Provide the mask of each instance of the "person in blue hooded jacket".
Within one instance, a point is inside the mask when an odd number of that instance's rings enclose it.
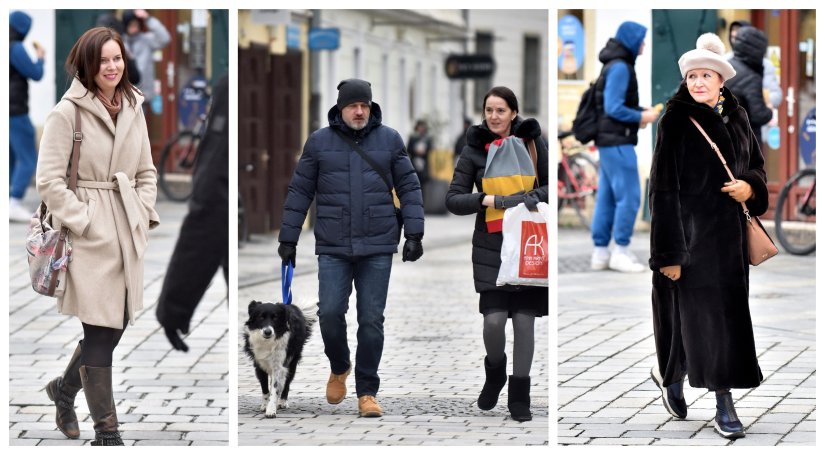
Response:
[[[372,100],[371,83],[358,79],[347,79],[338,84],[337,104],[328,111],[329,126],[313,132],[307,140],[288,189],[280,232],[278,253],[283,262],[295,265],[296,248],[302,226],[311,203],[316,199],[315,252],[318,257],[319,294],[318,311],[320,330],[331,369],[326,392],[327,402],[338,405],[346,396],[346,379],[353,369],[347,339],[346,313],[354,281],[357,300],[358,341],[354,367],[359,414],[363,417],[379,417],[383,412],[376,399],[380,381],[378,370],[384,343],[383,322],[393,254],[397,252],[400,229],[389,185],[395,190],[401,205],[405,242],[402,255],[403,261],[415,261],[423,255],[424,213],[420,182],[405,149],[404,142],[397,131],[383,124],[380,106]],[[378,171],[359,154],[357,147],[378,166]]]
[[[40,81],[44,73],[44,62],[45,50],[38,45],[35,46],[37,59],[33,62],[22,44],[32,25],[32,17],[21,11],[10,12],[9,83],[9,101],[10,179],[9,220],[17,222],[29,222],[33,211],[26,209],[21,203],[36,168],[37,156],[35,144],[35,130],[29,117],[29,85],[28,80]]]
[[[646,26],[627,20],[620,25],[614,38],[610,38],[599,54],[599,59],[604,65],[596,84],[597,106],[599,111],[598,134],[595,141],[600,157],[599,186],[591,229],[594,248],[591,258],[591,269],[596,270],[610,269],[622,272],[641,272],[646,269],[630,251],[629,246],[641,197],[635,145],[638,141],[637,130],[658,119],[659,111],[652,108],[642,108],[639,104],[639,92],[635,69],[636,58],[643,53]],[[611,238],[616,245],[613,251],[608,250]]]

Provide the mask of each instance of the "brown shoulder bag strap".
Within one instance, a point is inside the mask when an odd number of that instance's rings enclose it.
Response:
[[[73,133],[73,141],[70,164],[70,171],[68,187],[72,192],[76,192],[78,176],[79,151],[83,136],[81,128],[81,120],[79,107],[75,106],[75,125]],[[58,259],[62,257],[69,232],[68,227],[62,226],[55,248],[53,258]],[[53,297],[57,285],[59,273],[56,271],[52,272],[48,289],[48,295]]]
[[[531,160],[533,164],[535,175],[534,188],[539,187],[539,175],[537,161],[537,151],[535,141],[535,139],[530,139],[532,140],[527,141],[528,150],[530,155]]]
[[[695,126],[704,137],[710,145],[721,161],[731,181],[737,181],[728,166],[725,159],[717,145],[713,142],[705,131],[695,119],[690,115],[690,119]],[[740,202],[747,220],[750,222],[751,218],[745,202]]]

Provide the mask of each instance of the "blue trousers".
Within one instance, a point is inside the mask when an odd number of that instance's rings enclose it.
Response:
[[[383,350],[384,339],[383,324],[392,260],[392,254],[381,254],[372,256],[351,258],[326,255],[319,255],[318,261],[319,291],[319,323],[326,354],[329,360],[332,372],[340,375],[350,367],[350,352],[347,339],[347,328],[346,315],[354,281],[356,291],[357,327],[357,345],[354,370],[357,396],[376,395],[380,384],[378,369]]]
[[[591,228],[594,245],[601,247],[608,246],[612,237],[617,245],[625,246],[629,245],[633,231],[641,197],[636,153],[633,145],[599,147],[600,160],[599,185]]]
[[[37,154],[35,144],[35,130],[27,114],[9,116],[10,126],[9,132],[10,148],[9,158],[10,162],[10,197],[22,199],[35,171],[37,162]]]

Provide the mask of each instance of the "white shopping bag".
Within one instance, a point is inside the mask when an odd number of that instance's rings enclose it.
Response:
[[[510,285],[548,286],[549,266],[548,230],[547,225],[550,213],[548,203],[541,202],[537,204],[538,212],[530,212],[523,203],[505,211],[503,222],[503,242],[501,250],[501,265],[496,283],[497,286]]]

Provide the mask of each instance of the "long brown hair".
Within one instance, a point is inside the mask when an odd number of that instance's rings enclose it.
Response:
[[[122,77],[116,88],[130,102],[132,106],[136,106],[135,91],[138,91],[129,81],[126,61],[127,55],[124,44],[119,33],[108,27],[95,27],[87,31],[79,38],[70,51],[65,64],[65,68],[70,77],[76,77],[91,93],[96,93],[98,87],[94,80],[100,69],[100,62],[103,45],[112,39],[119,45],[124,64]]]

